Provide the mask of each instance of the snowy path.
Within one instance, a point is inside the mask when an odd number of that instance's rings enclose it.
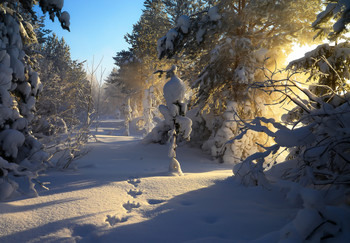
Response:
[[[64,172],[50,171],[40,180],[52,182],[49,191],[40,190],[40,197],[19,199],[0,203],[0,242],[168,242],[244,242],[260,238],[266,234],[280,229],[295,217],[296,208],[291,208],[280,194],[273,190],[269,191],[258,188],[246,188],[236,184],[232,179],[231,165],[219,165],[208,159],[199,150],[188,148],[178,148],[178,157],[185,175],[181,177],[167,176],[166,172],[168,168],[167,146],[155,145],[141,145],[139,139],[132,137],[115,136],[121,132],[115,129],[118,123],[110,121],[101,124],[101,129],[98,135],[99,143],[90,143],[92,151],[78,162],[78,170]],[[268,240],[261,242],[273,242],[279,234],[270,234]]]

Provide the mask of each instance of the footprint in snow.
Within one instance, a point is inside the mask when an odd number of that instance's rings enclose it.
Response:
[[[119,223],[125,222],[127,221],[129,217],[117,217],[116,215],[112,216],[110,215],[105,216],[108,218],[105,221],[109,223],[111,227],[112,226],[113,226]]]
[[[147,200],[150,205],[153,205],[160,204],[166,201],[167,200],[155,199],[151,199]]]
[[[123,204],[123,206],[128,212],[129,214],[134,208],[138,208],[142,205],[139,203],[134,202],[136,201],[132,202],[128,201],[128,202]]]
[[[141,180],[137,178],[133,178],[126,181],[130,184],[131,184],[135,187],[137,187],[140,182],[141,184]]]
[[[133,197],[133,198],[137,198],[135,197],[142,195],[143,192],[141,190],[131,189],[130,189],[127,194]]]

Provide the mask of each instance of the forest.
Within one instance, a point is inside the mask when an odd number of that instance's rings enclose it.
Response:
[[[130,48],[114,53],[114,69],[103,79],[101,63],[73,60],[68,43],[44,25],[47,17],[70,32],[70,14],[64,10],[64,0],[0,0],[0,222],[0,242],[256,242],[346,242],[350,240],[350,47],[347,27],[350,22],[350,0],[145,0],[140,18],[124,37]],[[48,203],[52,210],[66,202],[75,217],[66,214],[46,216],[43,209]],[[291,60],[290,56],[301,46],[313,47],[302,58]],[[255,227],[230,233],[230,228],[238,228],[240,221]],[[92,196],[91,206],[69,201]],[[122,207],[106,214],[116,200]],[[32,211],[16,212],[15,207],[32,207]],[[206,226],[202,225],[194,219],[204,219]],[[96,192],[100,186],[103,199]],[[180,226],[180,217],[187,222]],[[80,190],[92,190],[80,195]]]

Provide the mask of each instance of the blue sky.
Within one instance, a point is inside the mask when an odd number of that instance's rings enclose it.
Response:
[[[144,0],[101,0],[97,1],[93,0],[65,0],[63,10],[69,12],[71,19],[70,32],[61,29],[60,24],[56,18],[53,24],[47,15],[46,28],[52,30],[57,34],[59,38],[63,37],[70,47],[72,59],[82,61],[86,60],[91,65],[94,56],[95,64],[99,62],[103,56],[102,67],[106,69],[104,76],[108,76],[114,65],[114,61],[112,58],[117,52],[128,48],[128,44],[124,41],[124,34],[132,32],[132,27],[139,19],[142,13],[143,5]]]

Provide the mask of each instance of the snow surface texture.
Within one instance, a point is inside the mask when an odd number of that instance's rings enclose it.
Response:
[[[124,131],[114,129],[122,125],[123,121],[102,121],[97,136],[102,143],[91,143],[92,151],[78,162],[78,169],[64,172],[50,171],[39,180],[51,182],[49,191],[39,191],[40,197],[31,198],[25,197],[0,203],[0,243],[19,242],[186,242],[298,242],[299,233],[310,230],[309,224],[319,223],[322,218],[314,210],[321,210],[325,216],[343,224],[344,230],[336,239],[329,239],[325,242],[350,242],[349,206],[327,206],[317,203],[321,195],[311,190],[303,190],[293,183],[272,187],[269,191],[259,187],[245,187],[235,182],[232,178],[231,165],[218,164],[206,158],[199,150],[181,147],[178,150],[185,176],[179,177],[166,176],[168,170],[167,147],[158,144],[142,145],[138,138],[120,136]],[[335,231],[330,223],[324,222],[330,231]]]

